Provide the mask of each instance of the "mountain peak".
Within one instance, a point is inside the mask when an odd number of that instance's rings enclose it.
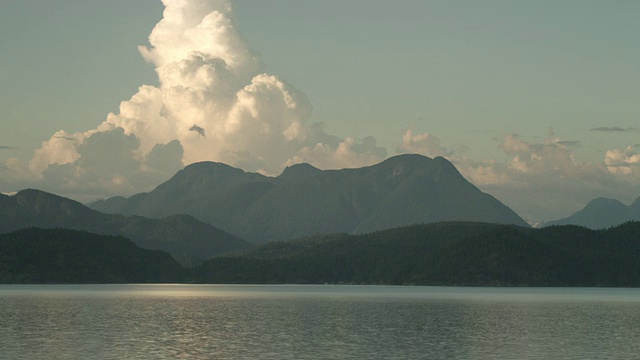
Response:
[[[241,175],[246,173],[242,170],[223,163],[218,162],[206,161],[202,162],[197,162],[189,165],[185,167],[182,171],[188,174],[199,175],[203,175],[207,174],[211,175],[216,174],[230,174]]]
[[[301,163],[286,167],[284,170],[277,178],[286,181],[295,181],[312,176],[322,172],[323,171],[307,163]]]
[[[592,200],[586,205],[584,209],[599,209],[612,208],[616,208],[627,207],[623,203],[615,199],[599,197]]]
[[[31,201],[46,201],[50,203],[76,203],[82,207],[83,205],[73,200],[60,196],[40,190],[28,188],[17,192],[14,196],[18,201],[18,202],[26,200]]]
[[[84,214],[88,211],[93,213],[93,211],[77,201],[73,200],[43,191],[35,189],[25,189],[20,191],[13,197],[17,205],[26,210],[27,209],[33,214],[50,214],[50,216],[55,217],[74,216],[80,214]]]
[[[412,164],[416,165],[419,164],[423,164],[434,161],[434,159],[418,154],[401,154],[389,158],[381,162],[379,165],[388,164],[396,164],[400,163],[405,164]]]
[[[422,176],[427,176],[436,179],[457,179],[462,180],[464,179],[452,163],[440,156],[432,158],[417,154],[402,154],[390,158],[376,165],[369,167],[369,169],[374,169],[381,170],[390,174],[395,178],[402,176],[410,176],[419,174]]]
[[[628,206],[615,199],[599,197],[592,200],[581,210],[565,218],[547,223],[545,226],[558,225],[578,225],[593,229],[602,229],[618,225],[627,221],[636,219],[638,216],[633,213],[633,207]]]
[[[436,165],[441,167],[445,169],[452,170],[458,173],[457,169],[455,167],[450,161],[445,158],[441,156],[437,156],[433,158],[418,154],[401,154],[389,158],[377,165],[383,166],[386,165],[396,165],[400,164],[405,165],[409,165],[418,167],[432,166]]]

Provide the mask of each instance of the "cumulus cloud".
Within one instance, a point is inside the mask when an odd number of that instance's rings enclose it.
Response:
[[[375,138],[371,137],[367,137],[359,141],[351,137],[348,137],[338,143],[335,147],[328,143],[319,142],[312,146],[303,147],[297,154],[285,164],[290,165],[304,162],[309,163],[319,168],[354,168],[366,166],[378,163],[387,157],[387,152],[385,148],[377,146],[377,142]]]
[[[158,176],[170,174],[186,164],[206,160],[220,161],[246,170],[278,175],[287,164],[305,161],[324,168],[352,167],[372,164],[385,158],[388,154],[371,136],[358,141],[354,137],[340,138],[325,133],[322,124],[308,124],[313,108],[305,94],[276,76],[264,73],[261,60],[236,29],[230,0],[162,0],[165,7],[162,20],[155,26],[149,37],[149,46],[139,46],[140,53],[156,70],[160,86],[142,85],[130,99],[121,103],[118,112],[108,114],[105,120],[94,129],[83,132],[71,133],[61,130],[55,133],[36,150],[28,165],[17,164],[15,159],[3,166],[5,172],[12,171],[42,181],[43,188],[68,194],[74,189],[104,193],[112,192],[122,194],[146,190],[159,183]]]
[[[431,157],[442,156],[452,162],[465,178],[482,190],[493,195],[513,209],[519,214],[533,223],[554,220],[567,216],[583,207],[586,203],[594,198],[604,196],[631,201],[640,195],[640,153],[635,146],[607,151],[603,162],[592,163],[578,160],[575,151],[580,145],[580,141],[561,139],[552,129],[543,141],[527,141],[523,136],[515,134],[506,134],[499,138],[499,147],[505,155],[503,160],[489,159],[477,159],[467,156],[464,150],[443,145],[439,138],[429,133],[415,133],[411,128],[406,130],[402,136],[402,140],[396,151],[400,153],[417,153]]]
[[[547,139],[541,143],[530,143],[523,140],[518,136],[514,135],[505,135],[500,146],[506,154],[512,156],[512,160],[507,167],[522,173],[545,173],[552,171],[559,175],[562,171],[575,170],[582,165],[575,160],[575,154],[569,147],[576,145],[576,141],[565,141],[558,138],[552,132]]]
[[[145,157],[140,157],[138,153],[140,141],[134,134],[126,134],[122,128],[117,128],[111,131],[98,131],[80,140],[78,145],[74,147],[73,160],[63,159],[47,166],[41,173],[41,184],[45,185],[44,189],[56,192],[90,196],[109,196],[115,194],[130,193],[143,190],[149,190],[150,183],[158,184],[174,174],[176,170],[182,167],[182,148],[178,141],[173,141],[166,144],[157,144]]]
[[[490,193],[510,206],[523,217],[533,220],[554,220],[568,215],[582,208],[586,203],[594,198],[602,196],[617,198],[632,199],[640,195],[637,191],[640,181],[621,178],[617,176],[626,170],[620,170],[635,160],[631,151],[627,149],[622,156],[619,152],[608,152],[608,160],[602,163],[590,163],[577,160],[574,149],[578,142],[562,140],[552,132],[546,139],[540,142],[529,142],[516,135],[504,135],[499,146],[507,157],[507,161],[475,161],[469,158],[457,158],[451,159],[463,174],[481,189]]]
[[[408,128],[402,136],[402,141],[396,150],[397,153],[415,153],[424,155],[430,157],[442,156],[445,157],[453,155],[453,151],[442,146],[439,138],[429,133],[415,134],[412,128]]]
[[[633,174],[640,175],[640,171],[638,171],[638,166],[640,166],[640,154],[634,146],[629,146],[623,149],[611,149],[606,152],[604,162],[608,169],[612,174],[629,175]]]
[[[16,158],[9,158],[0,165],[0,186],[2,186],[2,191],[12,191],[31,186],[34,180],[31,176],[31,172],[25,164]]]
[[[286,166],[306,161],[319,168],[350,168],[370,165],[384,160],[389,154],[373,137],[340,137],[326,133],[323,124],[310,122],[312,107],[305,94],[279,77],[265,73],[262,62],[236,29],[230,0],[163,0],[165,7],[162,19],[151,32],[148,46],[139,47],[141,55],[154,67],[158,77],[158,86],[142,85],[131,98],[122,102],[117,112],[108,114],[103,122],[88,131],[72,133],[60,130],[44,141],[27,164],[15,158],[6,160],[0,166],[0,190],[11,190],[32,186],[67,195],[106,196],[147,191],[167,179],[184,165],[203,160],[220,161],[246,170],[276,175]],[[419,153],[430,157],[443,156],[451,160],[467,179],[500,199],[526,217],[549,220],[578,209],[593,197],[627,195],[636,191],[639,156],[634,147],[608,150],[602,163],[589,164],[577,160],[574,151],[579,141],[561,139],[552,133],[543,142],[529,142],[516,135],[506,135],[498,140],[507,160],[479,160],[466,156],[464,147],[443,145],[439,137],[429,133],[417,133],[410,128],[405,130],[396,149],[396,153]],[[592,131],[637,131],[632,128],[600,127]]]

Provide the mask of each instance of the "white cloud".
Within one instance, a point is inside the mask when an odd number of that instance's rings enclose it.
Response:
[[[429,157],[444,156],[449,156],[453,154],[453,151],[442,146],[440,138],[428,133],[414,134],[413,129],[409,128],[404,133],[402,136],[402,142],[397,149],[397,153],[415,153],[424,155]]]
[[[163,0],[165,7],[163,17],[149,36],[149,47],[140,47],[141,55],[154,66],[159,80],[159,86],[142,85],[131,98],[121,103],[117,113],[108,114],[104,121],[88,131],[71,133],[61,130],[43,142],[27,165],[16,159],[10,159],[0,166],[0,190],[12,191],[29,185],[69,196],[85,195],[89,198],[146,191],[165,180],[185,164],[205,160],[220,161],[245,170],[277,175],[285,166],[306,161],[319,168],[351,168],[374,164],[388,157],[386,149],[378,146],[375,138],[339,137],[325,133],[322,124],[309,124],[312,107],[305,94],[278,77],[265,73],[261,60],[236,30],[230,0]],[[579,142],[563,140],[552,133],[542,142],[529,142],[516,135],[504,135],[499,146],[509,160],[475,159],[463,155],[464,149],[444,145],[438,137],[429,133],[417,133],[411,128],[405,130],[396,149],[396,153],[419,153],[430,157],[443,156],[452,161],[464,176],[483,190],[488,191],[527,218],[551,220],[579,209],[588,201],[596,196],[631,197],[638,189],[640,155],[631,147],[606,151],[603,163],[593,164],[577,161],[574,151]],[[603,131],[619,131],[618,128],[596,128]]]
[[[640,164],[640,155],[633,146],[629,146],[623,149],[611,149],[606,152],[604,162],[609,172],[613,174],[626,175],[640,175],[640,170],[637,168]]]
[[[631,147],[621,150],[608,150],[603,163],[590,163],[577,161],[575,151],[580,142],[561,139],[552,130],[547,138],[539,142],[530,142],[517,135],[509,134],[501,137],[499,147],[506,156],[506,160],[486,159],[476,159],[463,155],[463,151],[443,145],[439,138],[430,133],[416,133],[411,129],[407,129],[403,135],[401,144],[397,148],[397,153],[417,153],[431,157],[442,156],[450,160],[467,179],[481,189],[495,196],[522,216],[533,222],[554,220],[568,215],[582,208],[587,202],[596,197],[603,196],[631,200],[639,196],[640,176],[623,176],[637,170],[640,175],[640,155]]]
[[[227,0],[165,0],[163,18],[149,35],[149,47],[139,47],[142,56],[156,68],[160,86],[143,85],[129,100],[121,102],[118,113],[110,113],[97,128],[72,134],[61,129],[37,149],[27,168],[15,159],[3,166],[3,172],[13,172],[12,178],[32,178],[41,181],[39,187],[69,195],[75,191],[86,192],[125,194],[145,190],[159,183],[159,173],[167,177],[185,164],[206,160],[219,161],[251,171],[277,175],[287,165],[295,161],[308,161],[325,168],[351,167],[371,164],[386,158],[386,150],[377,146],[374,138],[366,138],[359,142],[350,137],[343,139],[326,134],[320,124],[307,124],[313,109],[305,94],[276,76],[262,73],[264,67],[258,56],[240,35],[233,20],[231,2]]]
[[[48,166],[55,164],[61,165],[71,163],[75,161],[80,157],[76,147],[84,140],[85,136],[83,133],[69,134],[63,130],[57,132],[48,140],[43,142],[40,148],[35,151],[35,154],[29,165],[29,167],[35,175],[41,176],[42,172],[46,170]]]
[[[477,161],[467,158],[460,159],[455,157],[451,159],[465,176],[480,188],[490,193],[511,207],[522,216],[533,221],[548,221],[567,216],[583,207],[586,203],[594,198],[602,196],[617,198],[634,199],[640,194],[637,190],[640,183],[637,178],[630,182],[621,178],[603,163],[591,163],[578,161],[573,149],[578,142],[562,140],[553,133],[544,141],[535,143],[529,142],[516,135],[503,135],[500,147],[509,158],[505,161]]]
[[[291,159],[285,164],[290,165],[303,162],[309,163],[315,167],[327,169],[348,168],[355,168],[372,165],[380,162],[387,157],[387,152],[385,148],[377,146],[377,142],[375,138],[371,137],[364,138],[360,143],[352,137],[348,137],[335,146],[325,143],[317,143],[312,146],[307,146],[303,148]]]

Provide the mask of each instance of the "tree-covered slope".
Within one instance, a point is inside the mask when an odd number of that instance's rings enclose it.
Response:
[[[482,223],[449,222],[404,227],[362,235],[343,234],[312,237],[294,241],[269,243],[244,252],[214,257],[195,270],[197,281],[217,283],[343,283],[500,286],[640,286],[640,223],[630,223],[605,231],[596,231],[573,226],[562,226],[538,229]]]
[[[165,252],[141,249],[128,239],[120,237],[97,235],[85,232],[63,229],[37,229],[33,228],[0,235],[0,283],[119,283],[178,282],[184,280],[185,272],[171,256]]]
[[[124,238],[96,235],[77,231],[54,229],[28,229],[0,236],[0,282],[11,283],[170,282],[176,281],[214,283],[285,283],[314,284],[331,283],[502,286],[640,286],[640,223],[627,223],[615,228],[597,231],[575,226],[558,226],[536,229],[505,225],[463,222],[447,222],[403,227],[361,235],[336,234],[310,237],[286,242],[273,242],[241,252],[216,256],[193,269],[181,269],[167,253],[140,249]]]

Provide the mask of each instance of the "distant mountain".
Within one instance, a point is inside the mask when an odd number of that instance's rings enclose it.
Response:
[[[640,220],[640,198],[636,199],[630,206],[628,206],[615,199],[601,198],[596,198],[588,203],[583,209],[566,218],[546,223],[544,226],[561,225],[577,225],[586,227],[592,229],[602,229],[618,225],[630,221],[636,221]]]
[[[419,155],[400,155],[373,166],[355,169],[332,170],[322,171],[307,164],[296,165],[288,168],[278,177],[268,177],[254,173],[248,173],[221,163],[205,162],[190,165],[149,193],[137,194],[127,199],[119,197],[98,201],[90,205],[93,209],[109,213],[158,217],[185,213],[243,238],[258,242],[291,239],[309,235],[340,232],[357,234],[412,224],[454,220],[498,223],[528,226],[516,213],[490,195],[483,193],[463,178],[453,165],[441,156],[432,159]]]
[[[123,283],[172,282],[182,281],[186,273],[168,253],[142,249],[129,240],[121,237],[99,235],[64,229],[38,229],[32,228],[0,235],[0,283]]]
[[[138,216],[129,217],[101,213],[73,200],[37,190],[29,189],[18,192],[15,196],[0,195],[0,234],[31,227],[46,228],[63,228],[87,231],[98,234],[124,236],[131,239],[138,245],[146,249],[163,250],[176,255],[183,255],[202,260],[217,254],[252,247],[249,243],[188,215],[176,215],[160,219],[148,219]]]
[[[560,226],[538,229],[496,224],[447,222],[410,226],[361,235],[336,234],[332,235],[321,235],[293,241],[268,243],[240,253],[233,253],[217,256],[208,260],[194,270],[195,281],[207,283],[285,283],[312,284],[335,283],[365,284],[499,286],[585,286],[640,287],[640,223],[628,223],[602,232],[574,226]]]

